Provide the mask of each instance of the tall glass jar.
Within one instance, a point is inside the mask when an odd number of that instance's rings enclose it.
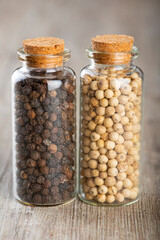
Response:
[[[12,76],[12,88],[13,144],[13,171],[14,193],[15,198],[22,203],[30,205],[55,205],[65,203],[74,199],[76,194],[75,161],[75,86],[75,72],[64,64],[70,57],[70,50],[62,48],[59,53],[54,54],[54,45],[60,40],[55,38],[52,44],[52,38],[38,38],[29,40],[31,47],[31,53],[24,48],[20,48],[17,53],[20,61],[22,62],[22,67],[16,69]],[[51,47],[51,52],[45,51],[46,43],[49,50]],[[37,46],[40,47],[35,55],[34,50]],[[43,51],[39,53],[42,48]],[[35,46],[33,43],[36,41]]]
[[[92,47],[86,50],[87,54],[91,61],[90,65],[85,67],[81,72],[81,89],[80,110],[81,114],[80,135],[80,145],[79,162],[80,166],[79,173],[79,198],[83,201],[93,205],[112,206],[125,205],[130,204],[138,200],[140,192],[140,151],[141,113],[143,74],[141,69],[134,65],[133,60],[137,57],[139,52],[137,47],[133,47],[133,37],[128,49],[126,42],[131,37],[121,35],[98,36],[92,40]]]

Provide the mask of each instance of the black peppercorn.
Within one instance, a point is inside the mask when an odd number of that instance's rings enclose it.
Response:
[[[31,159],[28,159],[27,162],[27,166],[30,167],[36,167],[37,164],[35,163],[37,162]]]
[[[40,175],[37,179],[37,182],[40,184],[44,183],[45,179],[45,177],[41,176]]]
[[[45,123],[45,128],[48,129],[52,129],[53,127],[53,123],[50,121],[48,119]]]
[[[31,153],[31,157],[33,160],[37,160],[41,157],[40,156],[39,152],[36,151],[32,151]]]
[[[69,80],[70,76],[66,75],[62,81],[62,86],[58,89],[48,90],[48,80],[44,80],[36,78],[27,78],[17,82],[15,85],[15,105],[16,155],[16,166],[17,170],[16,174],[17,182],[17,193],[21,200],[29,203],[42,204],[53,204],[68,200],[70,195],[72,198],[73,189],[74,189],[72,180],[74,173],[72,169],[74,162],[72,159],[74,156],[74,144],[73,140],[74,128],[74,106],[73,102],[74,98],[74,91],[73,80]],[[56,80],[58,76],[62,78],[64,75],[61,70],[55,76]],[[32,74],[34,75],[34,70]]]
[[[44,167],[46,164],[46,160],[42,159],[39,159],[37,162],[37,163],[39,167]]]
[[[47,139],[50,137],[50,131],[48,129],[44,129],[42,132],[42,138]]]

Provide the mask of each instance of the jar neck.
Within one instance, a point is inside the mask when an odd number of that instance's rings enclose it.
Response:
[[[49,67],[49,65],[45,65],[44,67],[34,67],[31,65],[30,64],[28,61],[21,61],[22,65],[22,68],[26,70],[27,71],[41,72],[46,71],[49,73],[53,72],[62,71],[64,68],[66,64],[64,61],[63,64],[61,66]]]
[[[138,57],[139,51],[139,49],[138,48],[134,46],[131,52],[119,52],[115,53],[109,52],[111,53],[103,52],[99,52],[92,50],[92,48],[91,47],[87,49],[86,50],[88,58],[90,58],[91,64],[90,66],[91,68],[96,70],[100,69],[106,69],[114,66],[117,70],[120,69],[124,69],[127,71],[133,70],[134,66],[133,60]]]
[[[126,72],[128,69],[128,71],[134,68],[135,68],[134,62],[133,60],[127,63],[123,64],[108,64],[96,63],[98,62],[94,59],[90,59],[90,67],[91,69],[100,70],[107,69],[111,67],[115,67],[117,70],[120,69],[126,69]]]
[[[63,68],[65,62],[70,59],[71,55],[71,51],[69,49],[65,49],[62,53],[54,55],[33,55],[25,53],[23,48],[21,48],[17,51],[18,57],[18,59],[22,62],[22,66],[26,68],[35,69],[51,69],[56,71],[57,69],[62,68]]]

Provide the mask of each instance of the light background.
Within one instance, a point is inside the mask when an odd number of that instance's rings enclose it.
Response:
[[[110,1],[100,0],[44,0],[12,0],[8,1],[4,0],[0,0],[0,181],[0,219],[1,223],[0,234],[0,239],[23,239],[37,239],[34,234],[30,234],[26,232],[27,226],[22,228],[23,230],[17,230],[20,225],[20,221],[26,217],[26,209],[14,201],[12,196],[11,159],[11,141],[10,80],[12,72],[21,64],[17,59],[16,50],[22,46],[23,39],[41,36],[51,36],[64,38],[66,47],[70,48],[72,52],[72,58],[67,64],[77,72],[77,82],[79,82],[79,76],[80,70],[90,62],[85,56],[85,48],[90,45],[90,38],[100,34],[128,34],[134,36],[135,40],[135,45],[140,48],[140,55],[135,63],[144,71],[145,77],[145,92],[144,145],[146,160],[143,180],[144,192],[143,205],[147,204],[147,199],[153,200],[152,204],[156,204],[158,200],[158,184],[160,141],[160,57],[159,59],[160,51],[160,5],[158,0],[114,0]],[[99,209],[98,213],[90,207],[82,205],[77,204],[68,208],[59,208],[61,215],[57,215],[58,224],[60,220],[64,229],[60,228],[58,232],[54,232],[57,239],[71,239],[90,239],[94,240],[96,235],[100,239],[105,239],[104,235],[113,237],[109,239],[120,239],[119,236],[123,239],[151,239],[153,240],[158,239],[158,232],[156,224],[156,216],[151,214],[157,213],[157,208],[146,215],[146,223],[140,218],[141,229],[130,228],[126,229],[126,234],[122,233],[118,222],[113,224],[118,227],[116,233],[112,228],[112,221],[108,227],[102,224],[102,227],[91,223],[94,217],[101,216],[105,217]],[[61,216],[74,210],[72,226],[74,225],[74,229],[64,227],[64,223]],[[92,213],[91,218],[91,222],[87,222],[87,217],[83,220],[84,210],[79,213],[78,208],[83,206],[83,208]],[[110,218],[114,215],[115,211],[122,211],[120,210],[110,210]],[[21,209],[22,215],[17,214],[16,208]],[[14,224],[15,223],[11,220],[14,216],[19,225]],[[83,225],[85,236],[80,228],[81,224]],[[43,231],[39,230],[41,234],[37,235],[42,239]],[[89,224],[94,228],[89,232]],[[34,224],[34,220],[30,217],[29,220]],[[76,224],[76,216],[80,222]],[[141,206],[138,211],[142,214]],[[123,209],[122,216],[120,212],[116,213],[123,217]],[[106,218],[102,221],[106,224]],[[54,225],[58,228],[56,221]],[[65,221],[71,221],[71,218]],[[54,211],[58,214],[58,210]],[[139,219],[139,215],[135,217]],[[112,231],[108,229],[110,226]]]

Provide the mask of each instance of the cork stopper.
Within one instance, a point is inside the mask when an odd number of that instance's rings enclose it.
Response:
[[[111,64],[109,65],[116,64],[125,64],[131,61],[131,53],[133,45],[134,39],[132,36],[122,35],[97,35],[96,37],[91,39],[92,43],[92,48],[94,51],[101,52],[105,53],[106,54],[96,53],[95,52],[95,57],[96,57],[98,62],[102,62],[104,64]]]
[[[50,37],[39,37],[37,38],[31,39],[27,39],[23,41],[23,45],[24,51],[27,55],[28,54],[26,58],[27,62],[27,65],[31,67],[42,68],[51,68],[55,67],[62,66],[63,62],[63,57],[61,53],[64,51],[64,40],[62,39]]]

